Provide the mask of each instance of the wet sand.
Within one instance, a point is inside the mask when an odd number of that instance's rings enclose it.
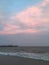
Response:
[[[20,57],[10,56],[6,56],[0,55],[0,65],[49,65],[49,61],[36,60],[24,58]]]

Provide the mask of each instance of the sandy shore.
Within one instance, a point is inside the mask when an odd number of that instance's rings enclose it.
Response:
[[[49,62],[47,61],[42,61],[30,59],[18,57],[6,56],[0,55],[0,65],[49,65]]]

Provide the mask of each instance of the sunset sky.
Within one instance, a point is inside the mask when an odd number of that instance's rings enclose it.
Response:
[[[8,44],[7,45],[9,44],[18,45],[49,45],[49,0],[0,0],[0,45]]]

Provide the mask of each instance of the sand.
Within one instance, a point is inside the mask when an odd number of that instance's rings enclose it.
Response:
[[[36,60],[30,59],[19,57],[10,56],[6,56],[0,55],[0,65],[49,65],[49,61]]]

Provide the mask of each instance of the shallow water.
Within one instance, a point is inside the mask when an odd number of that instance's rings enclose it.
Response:
[[[32,59],[46,60],[46,61],[49,61],[49,52],[48,51],[44,53],[34,53],[34,51],[38,51],[38,52],[41,51],[44,52],[45,50],[49,50],[49,47],[42,47],[40,48],[40,47],[37,47],[37,48],[36,47],[33,47],[32,48],[31,47],[30,48],[29,47],[27,48],[27,47],[0,47],[0,55],[19,56],[19,57],[32,58]],[[32,50],[33,50],[32,53],[30,52]],[[30,50],[30,51],[29,50]],[[43,51],[42,50],[43,50]]]
[[[41,54],[37,53],[32,53],[20,52],[14,52],[16,53],[12,52],[0,52],[0,55],[6,55],[13,56],[17,56],[21,57],[28,58],[36,59],[49,61],[49,53],[45,53]]]

